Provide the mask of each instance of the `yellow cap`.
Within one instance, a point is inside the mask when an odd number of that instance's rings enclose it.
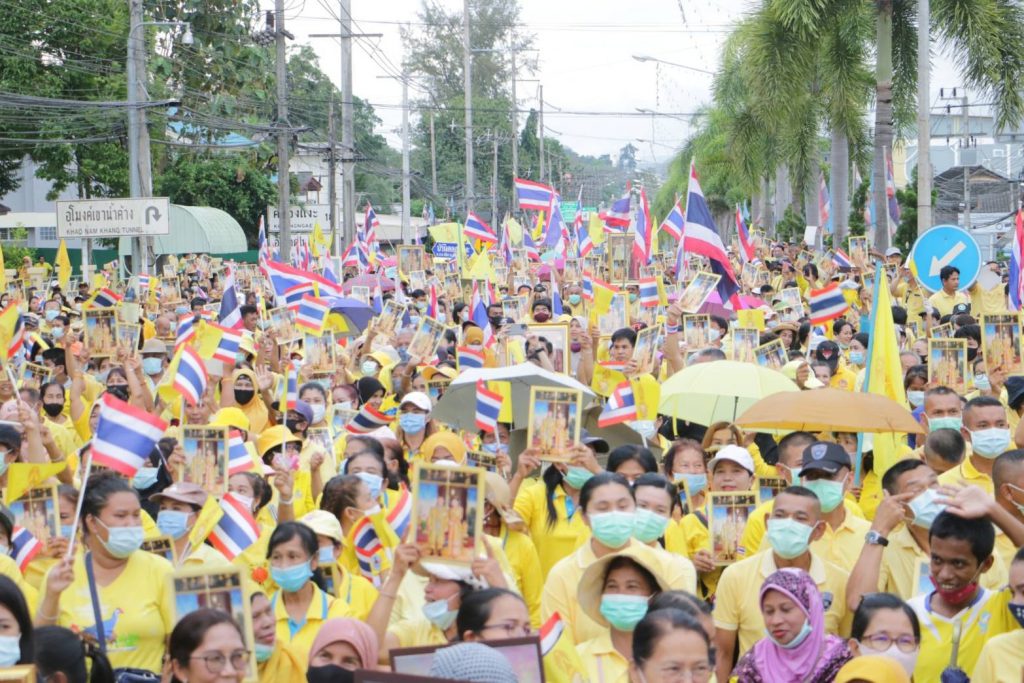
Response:
[[[909,683],[910,679],[900,664],[891,658],[878,655],[869,655],[854,658],[841,668],[835,679],[835,683],[849,683],[855,681],[867,681],[871,683]]]
[[[242,410],[233,406],[222,408],[213,416],[209,424],[213,426],[225,426],[242,430],[248,432],[250,428],[250,422],[248,418]]]
[[[257,439],[257,449],[258,453],[261,457],[274,448],[279,446],[283,443],[294,442],[301,443],[301,439],[297,438],[285,425],[275,425],[264,430]]]
[[[247,331],[242,334],[242,336],[238,346],[239,350],[255,357],[256,351],[255,342],[251,333]]]

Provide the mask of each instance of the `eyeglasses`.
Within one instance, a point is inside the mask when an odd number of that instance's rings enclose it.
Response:
[[[507,623],[499,624],[485,625],[480,631],[493,630],[497,630],[504,631],[507,638],[524,637],[530,636],[533,632],[531,625],[527,624]]]
[[[918,649],[918,643],[913,636],[909,635],[900,636],[899,638],[893,638],[886,633],[879,633],[877,634],[863,637],[860,642],[862,643],[869,644],[870,648],[877,651],[882,651],[886,650],[894,643],[901,652],[908,653],[912,652]]]
[[[203,655],[190,657],[190,660],[203,660],[209,673],[216,675],[221,673],[229,659],[233,669],[237,672],[248,672],[249,668],[249,652],[243,649],[233,651],[228,657],[220,652],[214,652]]]
[[[660,679],[668,683],[707,683],[710,679],[713,673],[713,669],[711,665],[706,663],[699,663],[688,667],[678,664],[670,664],[659,670]]]

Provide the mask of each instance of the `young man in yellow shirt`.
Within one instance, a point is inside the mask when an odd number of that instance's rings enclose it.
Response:
[[[974,680],[990,683],[1017,683],[1021,675],[1021,653],[1024,649],[1024,548],[1015,555],[1010,568],[1009,587],[1011,598],[1008,607],[1015,622],[1021,627],[990,639],[983,646],[977,663],[974,670]]]
[[[962,303],[969,304],[971,299],[963,292],[959,291],[960,273],[959,269],[954,266],[946,266],[941,269],[939,274],[942,288],[927,299],[933,309],[939,312],[941,316],[951,315],[956,304]]]
[[[978,485],[991,494],[993,490],[992,471],[994,459],[1011,447],[1012,443],[1005,407],[998,399],[985,396],[980,396],[967,402],[963,409],[962,417],[961,434],[970,447],[968,454],[960,465],[945,472],[939,479],[941,485]]]

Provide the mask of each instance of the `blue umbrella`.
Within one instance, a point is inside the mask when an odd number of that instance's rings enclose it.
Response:
[[[345,334],[349,336],[356,336],[365,329],[375,314],[373,310],[365,303],[356,299],[340,297],[324,297],[330,307],[331,312],[339,314],[345,320],[348,330]]]

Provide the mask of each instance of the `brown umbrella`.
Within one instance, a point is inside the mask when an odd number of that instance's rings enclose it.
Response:
[[[776,393],[755,403],[735,420],[736,424],[750,429],[765,428],[818,432],[822,431],[883,433],[890,432],[922,434],[924,430],[905,407],[885,396],[828,388],[813,390]]]

